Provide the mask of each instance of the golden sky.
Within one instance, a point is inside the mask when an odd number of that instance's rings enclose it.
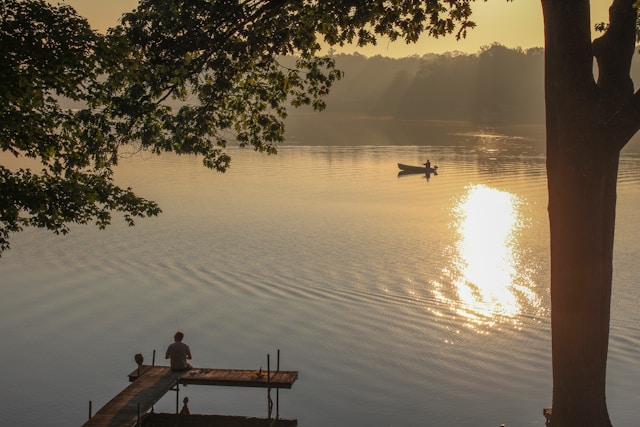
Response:
[[[475,53],[482,47],[497,42],[510,48],[519,47],[524,48],[543,47],[543,22],[540,0],[516,0],[508,2],[504,0],[478,0],[472,5],[474,12],[472,19],[478,24],[476,28],[470,31],[466,39],[457,42],[453,36],[439,39],[424,38],[417,44],[407,45],[403,42],[390,43],[380,39],[378,46],[363,48],[346,48],[338,51],[348,53],[357,52],[369,56],[378,54],[391,57],[399,57],[456,51]],[[115,24],[123,13],[134,8],[138,0],[110,0],[106,1],[86,0],[62,0],[61,3],[70,4],[82,15],[88,18],[91,24],[101,32]],[[607,20],[607,10],[612,0],[592,0],[592,22],[601,22]]]

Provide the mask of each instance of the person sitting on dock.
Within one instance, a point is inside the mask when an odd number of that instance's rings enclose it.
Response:
[[[186,361],[192,359],[190,348],[187,344],[182,342],[184,335],[182,332],[177,332],[174,336],[174,343],[170,344],[167,349],[165,359],[171,359],[170,361],[171,369],[175,371],[191,370],[192,366]]]

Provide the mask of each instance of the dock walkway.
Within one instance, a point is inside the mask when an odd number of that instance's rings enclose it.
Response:
[[[129,374],[129,379],[132,383],[118,394],[85,423],[82,427],[130,427],[136,424],[140,416],[148,412],[158,400],[177,385],[205,385],[273,388],[278,389],[283,388],[290,389],[298,377],[298,371],[283,371],[269,372],[258,370],[195,368],[188,371],[176,372],[165,366],[153,366],[143,365]]]
[[[138,420],[138,416],[144,414],[173,387],[177,384],[178,380],[185,372],[173,372],[168,366],[158,366],[146,370],[143,375],[119,393],[84,424],[83,427],[132,427]]]

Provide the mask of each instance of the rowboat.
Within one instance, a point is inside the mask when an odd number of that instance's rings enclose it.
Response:
[[[435,166],[428,168],[424,166],[414,166],[398,163],[398,167],[402,172],[409,173],[423,173],[428,174],[433,173],[437,173],[438,166]]]

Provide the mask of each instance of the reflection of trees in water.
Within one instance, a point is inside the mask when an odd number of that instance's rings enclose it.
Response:
[[[302,113],[294,111],[290,114],[286,124],[287,143],[310,145],[338,145],[349,146],[360,145],[379,146],[383,145],[452,146],[464,146],[469,148],[469,144],[485,143],[487,139],[483,135],[495,134],[510,142],[514,141],[538,146],[544,145],[544,125],[512,126],[497,126],[489,128],[469,122],[428,120],[415,120],[346,114],[320,113]]]
[[[545,173],[538,167],[544,163],[545,155],[543,140],[518,136],[509,136],[498,133],[493,129],[483,129],[475,134],[467,135],[468,139],[467,145],[475,155],[479,173],[487,175],[502,175],[515,172],[513,165],[517,165],[517,170],[521,170],[526,174],[539,176]]]
[[[537,177],[544,173],[544,162],[545,150],[543,126],[517,127],[480,127],[471,123],[414,121],[329,114],[292,114],[287,124],[288,145],[306,145],[350,147],[348,154],[338,149],[324,151],[328,163],[340,160],[354,161],[360,158],[369,158],[377,161],[390,163],[395,168],[395,162],[421,164],[429,158],[433,164],[440,167],[439,172],[446,174],[452,172],[447,166],[447,162],[458,165],[467,164],[483,175],[499,175],[516,173]],[[389,146],[415,146],[413,159],[404,152],[402,159],[390,157]]]

